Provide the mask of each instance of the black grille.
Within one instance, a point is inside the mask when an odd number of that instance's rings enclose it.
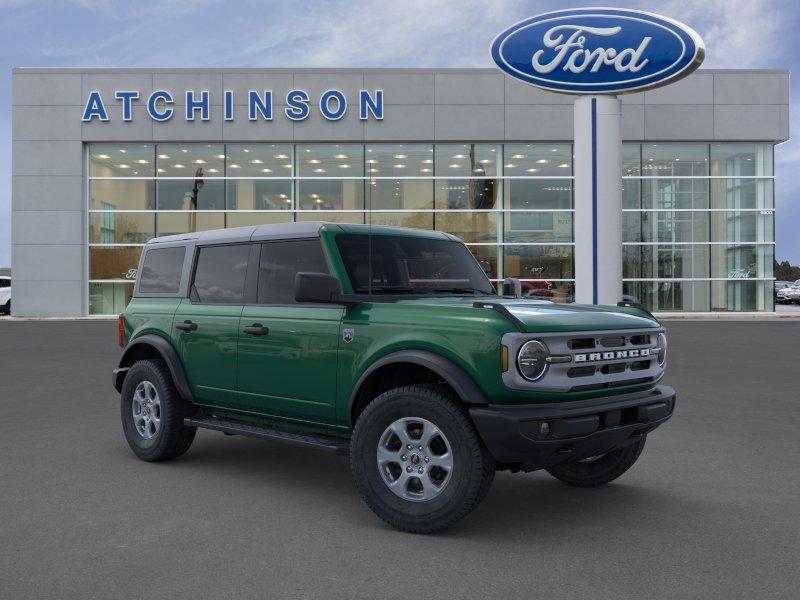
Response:
[[[592,366],[571,367],[568,371],[568,377],[572,378],[581,377],[585,377],[595,375],[596,367],[592,365]]]
[[[605,337],[600,339],[600,344],[605,347],[619,347],[624,346],[626,342],[624,336],[615,336],[613,337]]]
[[[585,349],[591,349],[595,348],[595,338],[576,338],[574,339],[570,339],[567,344],[570,349],[578,350]]]

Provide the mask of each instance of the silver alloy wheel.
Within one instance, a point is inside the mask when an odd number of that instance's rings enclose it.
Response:
[[[428,501],[440,495],[452,478],[454,463],[452,447],[444,434],[434,423],[420,417],[406,417],[397,420],[387,427],[379,439],[377,450],[377,465],[383,481],[392,492],[403,499],[417,502]]]
[[[596,455],[593,456],[578,460],[577,462],[582,463],[589,463],[594,462],[604,457],[608,453],[604,453]]]
[[[132,409],[133,421],[137,431],[144,439],[151,439],[156,436],[160,428],[161,416],[160,398],[154,385],[149,381],[146,380],[139,383],[135,389],[132,401]]]

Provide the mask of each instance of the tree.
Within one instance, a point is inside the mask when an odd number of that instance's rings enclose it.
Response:
[[[800,266],[794,266],[790,264],[788,260],[783,261],[779,263],[777,260],[774,260],[774,275],[777,280],[788,281],[792,282],[800,279]]]

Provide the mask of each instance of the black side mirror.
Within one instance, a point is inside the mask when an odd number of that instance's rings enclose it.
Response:
[[[295,300],[298,302],[333,303],[341,294],[341,284],[337,278],[328,274],[313,272],[298,272],[295,277],[294,289],[295,295]]]
[[[504,296],[509,296],[515,298],[522,298],[522,288],[520,280],[516,278],[509,278],[511,277],[503,279],[502,294]]]
[[[328,274],[315,272],[298,272],[295,277],[295,282],[294,286],[295,298],[297,302],[327,303],[340,304],[350,306],[359,304],[361,302],[351,297],[346,297],[342,295],[340,281],[335,277]]]

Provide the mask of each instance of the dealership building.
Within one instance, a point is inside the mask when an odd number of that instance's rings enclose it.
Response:
[[[24,316],[72,316],[119,313],[131,295],[141,246],[152,237],[216,228],[306,220],[378,224],[443,230],[464,239],[491,280],[520,277],[526,295],[568,303],[585,282],[575,278],[573,96],[536,89],[493,69],[21,69],[13,70],[12,227],[13,314]],[[775,146],[789,138],[789,73],[776,70],[699,70],[667,87],[622,96],[622,276],[620,292],[658,312],[773,311]]]

